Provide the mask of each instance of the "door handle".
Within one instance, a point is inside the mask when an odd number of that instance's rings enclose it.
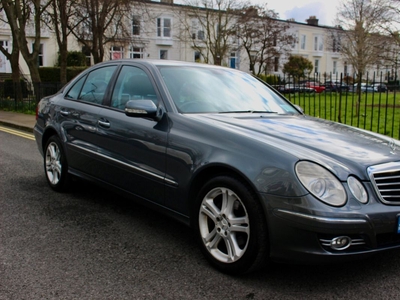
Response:
[[[111,125],[109,121],[105,120],[98,120],[98,123],[101,127],[110,128],[110,124]]]
[[[69,111],[65,111],[61,110],[60,113],[61,115],[65,116],[69,116],[70,112]]]

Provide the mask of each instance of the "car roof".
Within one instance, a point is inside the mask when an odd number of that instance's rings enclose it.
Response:
[[[206,64],[202,63],[190,62],[172,60],[156,59],[132,59],[129,58],[125,59],[121,59],[108,61],[100,63],[99,64],[125,63],[137,63],[146,66],[180,66],[189,66],[207,68],[213,68],[217,69],[218,68],[222,68],[231,70],[235,70],[236,69],[229,68],[222,66]]]

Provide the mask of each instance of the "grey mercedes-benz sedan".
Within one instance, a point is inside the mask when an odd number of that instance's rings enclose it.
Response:
[[[201,64],[158,60],[135,59],[110,61],[93,66],[66,85],[59,93],[42,99],[38,105],[37,122],[34,131],[38,147],[43,156],[44,172],[50,187],[57,191],[65,191],[71,183],[71,177],[77,177],[101,184],[161,211],[193,227],[202,251],[209,262],[219,270],[232,274],[244,273],[263,267],[268,261],[335,262],[369,255],[375,252],[400,246],[400,142],[388,137],[352,127],[308,116],[268,85],[246,73],[232,69]]]

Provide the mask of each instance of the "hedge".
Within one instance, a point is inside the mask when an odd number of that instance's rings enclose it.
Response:
[[[60,82],[60,68],[58,67],[40,67],[39,70],[40,77],[42,82]],[[69,81],[72,79],[87,68],[88,67],[67,67],[67,81]]]

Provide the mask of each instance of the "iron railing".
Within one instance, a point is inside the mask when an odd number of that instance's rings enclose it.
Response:
[[[0,109],[13,111],[24,112],[28,113],[31,112],[35,112],[38,101],[42,98],[56,93],[62,88],[62,84],[58,82],[52,83],[35,83],[31,84],[24,81],[19,82],[21,83],[15,83],[8,81],[0,82]]]
[[[382,73],[358,78],[347,76],[322,76],[298,80],[291,77],[277,77],[277,84],[272,86],[281,93],[294,104],[300,106],[307,115],[322,118],[379,133],[398,139],[400,139],[400,99],[399,95],[400,91],[397,76],[391,77]]]

